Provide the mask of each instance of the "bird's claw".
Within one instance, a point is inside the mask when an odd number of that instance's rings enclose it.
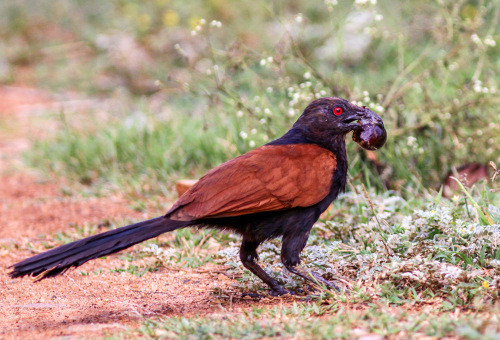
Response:
[[[338,291],[336,292],[341,292],[340,288],[338,287],[333,283],[325,279],[318,274],[314,272],[311,272],[312,276],[319,282],[317,283],[324,285],[326,288],[331,290],[332,289]]]
[[[263,297],[260,294],[256,293],[243,293],[241,296],[241,298],[247,297],[248,295],[248,297],[260,300]]]
[[[280,287],[281,288],[275,288],[270,291],[269,290],[269,295],[274,297],[281,296],[286,294],[290,294],[293,295],[294,293],[290,291],[284,289]]]

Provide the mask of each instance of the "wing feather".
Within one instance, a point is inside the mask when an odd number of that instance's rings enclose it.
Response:
[[[290,145],[269,145],[263,146],[231,160],[210,171],[204,176],[177,201],[167,214],[170,219],[187,221],[200,219],[226,217],[269,211],[283,210],[295,207],[305,207],[313,205],[321,201],[329,193],[336,165],[336,159],[334,154],[328,150],[312,144],[294,144]]]

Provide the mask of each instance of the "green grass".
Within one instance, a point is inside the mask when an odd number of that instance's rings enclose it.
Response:
[[[438,315],[415,311],[411,312],[401,307],[389,307],[382,305],[370,305],[355,311],[340,304],[322,305],[318,303],[295,303],[289,307],[255,307],[251,310],[239,314],[230,311],[196,318],[163,318],[144,322],[139,329],[127,333],[123,337],[130,338],[138,336],[148,338],[207,339],[237,338],[242,339],[279,338],[302,339],[350,339],[368,335],[412,339],[420,339],[425,336],[436,337],[454,336],[467,339],[496,339],[500,334],[498,319],[494,309],[487,315],[442,313]]]
[[[209,129],[204,129],[202,119],[186,117],[171,118],[164,121],[158,119],[151,115],[139,114],[134,118],[112,122],[103,129],[93,133],[84,132],[69,126],[53,140],[38,141],[28,158],[31,164],[57,174],[65,174],[68,178],[88,185],[93,184],[97,186],[108,183],[121,187],[131,187],[140,192],[145,183],[150,184],[151,191],[162,192],[170,190],[173,178],[199,176],[205,169],[215,166],[237,154],[237,143],[232,142],[231,130],[236,126],[216,125],[208,121]]]

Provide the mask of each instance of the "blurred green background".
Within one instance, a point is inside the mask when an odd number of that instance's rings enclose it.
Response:
[[[144,192],[170,191],[172,181],[180,177],[196,177],[217,164],[279,136],[288,129],[309,102],[318,97],[337,96],[368,106],[384,119],[389,136],[386,146],[377,152],[378,162],[368,161],[365,153],[354,143],[349,143],[350,177],[379,189],[394,189],[402,192],[436,190],[443,176],[451,167],[470,162],[500,162],[499,74],[500,66],[500,1],[391,1],[387,0],[325,1],[190,1],[164,0],[134,1],[118,0],[102,1],[9,0],[0,2],[0,82],[5,85],[38,87],[60,97],[92,98],[94,102],[84,113],[84,123],[68,109],[52,113],[61,126],[51,138],[37,141],[26,159],[37,168],[93,186],[125,186]]]

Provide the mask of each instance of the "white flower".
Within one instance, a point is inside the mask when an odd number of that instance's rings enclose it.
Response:
[[[488,35],[484,40],[484,44],[491,47],[495,47],[496,46],[496,42],[492,37]]]
[[[309,72],[305,72],[304,75],[305,80],[306,79],[310,79],[311,75],[311,73]]]
[[[480,44],[481,42],[480,38],[479,37],[476,33],[472,34],[471,37],[472,42],[474,42],[476,44]]]
[[[223,25],[222,24],[221,22],[216,20],[212,20],[210,24],[213,27],[219,28]]]
[[[416,143],[417,139],[413,136],[409,136],[407,139],[407,145],[410,147],[416,146]]]
[[[242,131],[240,131],[240,134],[239,134],[242,139],[246,139],[248,136],[248,134],[246,132]]]
[[[482,86],[482,82],[480,80],[476,80],[473,86],[473,90],[478,93],[482,92],[483,87]]]

